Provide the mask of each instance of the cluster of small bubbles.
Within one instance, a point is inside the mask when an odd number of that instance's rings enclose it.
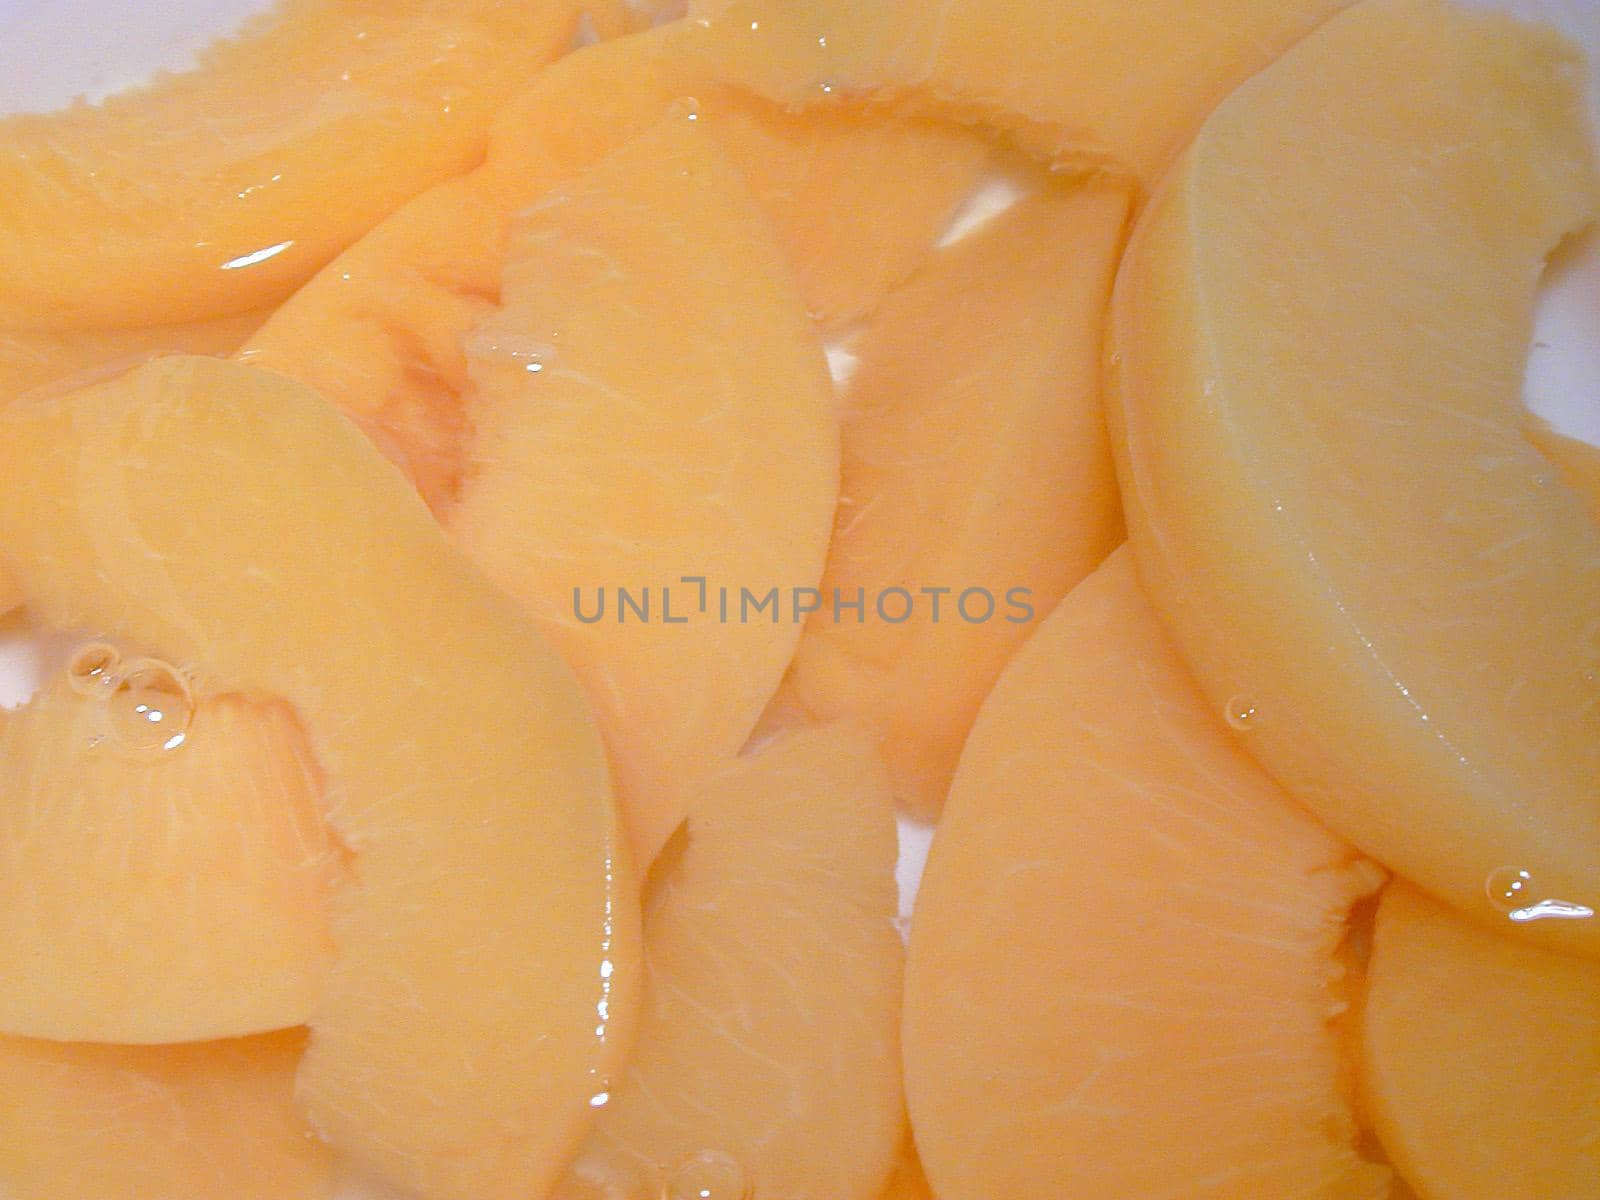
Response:
[[[188,684],[175,668],[160,660],[140,659],[129,663],[121,670],[107,696],[106,724],[111,736],[126,749],[144,752],[176,749],[184,743],[194,715],[194,700]]]
[[[1255,701],[1251,698],[1239,694],[1229,698],[1224,707],[1224,718],[1234,730],[1247,731],[1256,727],[1259,721],[1259,711]]]
[[[703,1150],[686,1157],[668,1173],[661,1200],[749,1200],[750,1188],[748,1177],[742,1166],[730,1156],[718,1150]]]

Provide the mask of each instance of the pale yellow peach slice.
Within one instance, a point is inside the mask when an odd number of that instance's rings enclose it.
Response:
[[[981,711],[964,753],[918,895],[908,962],[904,1035],[908,1100],[917,1146],[938,1200],[1169,1200],[1270,1200],[1386,1197],[1389,1172],[1361,1156],[1335,1021],[1346,1006],[1340,951],[1350,907],[1377,887],[1382,873],[1295,805],[1240,749],[1187,674],[1140,590],[1129,554],[1119,551],[1066,598],[1013,660]]]
[[[1397,882],[1388,887],[1378,908],[1363,1019],[1364,1087],[1384,1149],[1423,1200],[1588,1200],[1600,1190],[1600,964],[1520,944],[1473,924],[1417,890]]]
[[[280,300],[362,233],[424,188],[473,167],[482,157],[490,121],[510,92],[567,48],[582,8],[578,0],[288,0],[208,50],[196,70],[159,77],[144,88],[52,113],[15,115],[0,123],[0,261],[0,327],[62,330],[185,322],[245,312]]]
[[[602,746],[574,678],[517,607],[456,553],[408,484],[348,422],[306,388],[279,376],[207,357],[160,359],[104,386],[0,409],[0,552],[42,624],[62,630],[92,629],[162,657],[201,684],[292,704],[322,772],[329,821],[351,852],[352,883],[334,899],[335,958],[322,983],[297,1093],[313,1126],[363,1170],[437,1200],[523,1200],[548,1188],[582,1138],[594,1111],[589,1100],[626,1062],[639,979],[636,887],[611,800]]]
[[[794,732],[721,772],[693,803],[679,857],[663,856],[645,905],[645,995],[636,1056],[612,1086],[596,1126],[555,1195],[557,1200],[628,1195],[738,1200],[747,1196],[807,1200],[873,1200],[886,1184],[903,1131],[898,1049],[902,948],[894,926],[896,838],[887,776],[867,739],[840,728]]]
[[[1222,104],[1145,213],[1123,265],[1114,313],[1113,425],[1131,537],[1152,598],[1219,715],[1229,709],[1250,751],[1298,798],[1373,856],[1470,915],[1508,924],[1485,900],[1485,878],[1507,864],[1531,872],[1540,900],[1563,901],[1574,916],[1600,903],[1600,525],[1525,437],[1521,389],[1534,293],[1546,253],[1594,212],[1597,190],[1574,49],[1551,32],[1429,0],[1372,0],[1335,19]],[[1546,943],[1600,953],[1600,920],[1523,920],[1516,928]]]
[[[110,645],[90,642],[25,708],[0,716],[0,1031],[67,1041],[158,1043],[230,1037],[299,1025],[313,1012],[332,952],[327,903],[342,878],[342,853],[324,823],[320,775],[292,712],[230,696],[200,696],[168,665],[121,655]]]
[[[99,1046],[0,1038],[0,1193],[12,1200],[279,1200],[330,1200],[334,1193],[333,1154],[305,1125],[293,1104],[293,1078],[305,1041],[304,1031],[295,1030],[252,1039],[178,1046]]]
[[[1102,322],[1128,207],[1121,190],[1049,188],[935,255],[883,304],[854,348],[860,363],[841,402],[842,464],[839,509],[820,596],[791,671],[796,695],[812,713],[860,722],[879,736],[900,803],[923,815],[937,813],[977,708],[1018,643],[1121,539],[1121,513],[1100,396]]]
[[[1059,167],[1114,171],[1151,185],[1219,99],[1345,5],[1349,0],[944,0],[922,3],[885,0],[700,0],[690,5],[718,54],[739,65],[741,82],[785,103],[802,104],[865,95],[992,126]]]

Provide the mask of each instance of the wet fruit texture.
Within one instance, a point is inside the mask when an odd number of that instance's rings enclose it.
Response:
[[[1586,500],[1592,517],[1600,522],[1600,447],[1562,435],[1542,422],[1533,419],[1524,431],[1535,446],[1555,467],[1562,481]]]
[[[665,28],[584,49],[539,75],[499,119],[486,167],[421,197],[370,233],[297,294],[245,348],[245,359],[306,381],[349,413],[410,476],[437,512],[447,509],[460,483],[463,443],[471,423],[464,341],[473,324],[497,304],[511,216],[658,124],[675,105],[691,102],[754,194],[795,271],[807,308],[826,324],[844,324],[872,305],[925,256],[988,160],[982,139],[944,126],[847,112],[814,122],[739,94],[717,82],[725,68],[684,54],[682,29]]]
[[[792,733],[719,773],[692,806],[679,859],[664,855],[645,905],[646,985],[637,1052],[616,1084],[555,1200],[625,1195],[745,1200],[745,1196],[808,1200],[873,1200],[885,1185],[903,1132],[898,1046],[902,948],[894,925],[896,837],[887,775],[865,737],[826,726]]]
[[[690,9],[711,24],[709,39],[718,53],[738,65],[741,81],[785,103],[812,103],[862,94],[999,128],[1025,148],[1063,167],[1114,170],[1151,185],[1222,96],[1346,4],[1348,0],[952,0],[937,4],[882,0],[695,0]]]
[[[1395,882],[1385,892],[1377,914],[1363,1023],[1364,1085],[1378,1134],[1388,1154],[1422,1200],[1589,1200],[1600,1191],[1600,1140],[1594,1135],[1600,1107],[1600,967],[1591,961],[1527,946],[1478,926],[1411,887]]]
[[[82,655],[21,710],[0,716],[0,1030],[63,1040],[136,1043],[191,1041],[272,1030],[303,1023],[311,1014],[333,950],[326,905],[342,876],[341,852],[324,823],[319,773],[293,714],[280,704],[257,704],[236,696],[204,696],[197,701],[165,664],[145,664],[91,644],[85,652],[108,656],[92,671]]]
[[[689,799],[713,769],[737,755],[782,676],[802,629],[785,596],[821,575],[838,487],[838,435],[826,365],[788,271],[743,183],[701,121],[681,112],[520,213],[511,226],[500,307],[468,333],[466,359],[475,397],[467,479],[446,524],[458,545],[532,612],[585,684],[605,733],[636,861],[648,863],[682,819]],[[764,597],[779,591],[768,610],[752,612],[744,596]],[[643,608],[624,609],[624,590]]]
[[[335,955],[316,1005],[297,1092],[311,1123],[363,1170],[439,1200],[521,1198],[548,1188],[590,1121],[589,1097],[623,1064],[637,1002],[637,899],[607,783],[602,747],[574,679],[515,606],[462,560],[405,482],[354,429],[310,391],[281,377],[214,359],[161,359],[102,387],[0,410],[0,550],[39,621],[58,629],[89,628],[160,655],[202,682],[292,704],[322,769],[331,825],[352,853],[353,884],[334,900]]]
[[[1334,1021],[1345,1010],[1340,950],[1350,906],[1376,888],[1382,874],[1305,814],[1242,752],[1186,672],[1137,584],[1130,555],[1122,549],[1074,590],[1012,661],[980,713],[960,765],[919,892],[908,963],[904,1029],[907,1095],[917,1146],[939,1200],[1209,1197],[1227,1200],[1388,1196],[1388,1171],[1361,1158]]]
[[[0,1192],[15,1200],[194,1200],[225,1196],[233,1200],[330,1200],[334,1193],[332,1152],[307,1129],[292,1100],[294,1073],[305,1043],[304,1031],[295,1030],[247,1040],[160,1047],[91,1046],[0,1038]]]
[[[854,349],[861,361],[841,402],[842,464],[839,507],[818,611],[807,627],[792,673],[796,695],[819,718],[847,717],[878,733],[900,803],[923,816],[938,813],[972,718],[1015,647],[1049,610],[1121,540],[1121,513],[1100,400],[1101,327],[1127,208],[1126,193],[1110,188],[1049,188],[934,256],[878,310]],[[834,603],[835,594],[865,598],[862,615]]]
[[[500,122],[486,168],[424,196],[365,238],[285,306],[242,353],[245,360],[305,379],[352,415],[406,470],[467,551],[528,604],[575,663],[605,726],[639,861],[647,861],[678,821],[699,780],[742,745],[783,675],[804,617],[794,615],[791,589],[817,585],[836,496],[836,430],[823,360],[804,310],[853,311],[913,269],[975,178],[987,152],[976,137],[931,126],[845,115],[811,124],[727,92],[665,29],[587,49],[545,74]],[[617,588],[654,588],[655,614],[628,629],[617,620]],[[600,586],[611,593],[610,615],[592,626],[576,620],[574,588],[582,586],[590,614]],[[761,601],[775,588],[788,611],[741,618],[742,586]],[[812,263],[818,289],[794,299],[793,263]],[[666,625],[659,589],[673,584],[677,621],[694,608],[688,628]],[[694,129],[663,135],[662,121]],[[722,587],[733,605],[723,621]]]
[[[0,287],[0,327],[57,330],[176,323],[241,313],[279,300],[411,195],[480,161],[490,120],[510,91],[568,47],[582,5],[573,0],[504,4],[490,0],[289,0],[234,38],[213,45],[195,71],[158,77],[150,86],[48,114],[21,114],[0,121],[0,257],[8,265]]]
[[[125,329],[94,329],[63,332],[0,331],[0,404],[27,390],[72,380],[85,387],[96,373],[116,374],[148,358],[175,353],[224,356],[234,353],[263,322],[268,313],[262,311],[186,324]]]
[[[1217,711],[1236,695],[1252,701],[1248,749],[1299,799],[1377,859],[1478,919],[1507,924],[1485,901],[1487,875],[1506,864],[1534,872],[1545,897],[1600,908],[1600,525],[1526,438],[1521,388],[1534,291],[1546,253],[1593,212],[1597,192],[1574,50],[1551,32],[1426,0],[1376,0],[1334,20],[1224,102],[1146,212],[1122,268],[1113,319],[1117,387],[1111,416],[1132,542],[1151,597]],[[1516,928],[1549,944],[1600,953],[1600,920],[1536,920]]]

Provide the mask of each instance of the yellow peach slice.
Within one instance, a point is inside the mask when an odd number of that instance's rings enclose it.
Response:
[[[1239,748],[1186,673],[1138,586],[1129,554],[1120,550],[1064,600],[1009,665],[977,720],[961,762],[918,896],[908,961],[904,1034],[908,1105],[923,1164],[939,1200],[1214,1197],[1220,1200],[1387,1197],[1388,1171],[1361,1158],[1334,1020],[1345,1007],[1339,952],[1349,908],[1379,884],[1382,874],[1302,812]]]
[[[791,674],[796,695],[819,718],[848,718],[878,732],[900,803],[923,815],[938,812],[973,716],[1012,652],[1041,618],[1121,540],[1121,512],[1101,402],[1101,328],[1128,205],[1122,190],[1049,188],[934,256],[881,306],[855,348],[860,363],[841,404],[842,462],[839,509],[819,606],[808,625]],[[861,599],[863,612],[844,609],[838,599]]]
[[[1219,714],[1229,707],[1251,752],[1298,798],[1371,855],[1470,915],[1506,923],[1485,901],[1485,878],[1502,865],[1532,871],[1541,900],[1565,901],[1571,915],[1600,905],[1600,525],[1525,438],[1521,386],[1534,292],[1545,254],[1594,211],[1597,192],[1574,50],[1552,32],[1427,0],[1373,0],[1335,19],[1222,104],[1144,214],[1123,265],[1115,304],[1112,424],[1132,541],[1151,597]],[[1523,921],[1528,936],[1600,954],[1600,920]]]
[[[279,301],[347,245],[412,196],[481,160],[490,121],[508,93],[567,48],[581,7],[577,0],[537,0],[511,5],[484,0],[290,0],[211,48],[195,71],[161,76],[144,88],[45,115],[19,115],[0,120],[0,259],[8,265],[0,284],[0,326],[60,330],[176,323],[239,313]]]
[[[1600,1139],[1595,1136],[1600,1105],[1600,965],[1525,945],[1465,921],[1450,909],[1398,881],[1386,889],[1377,913],[1363,1022],[1364,1086],[1383,1147],[1422,1200],[1587,1200],[1600,1193]]]
[[[748,597],[814,586],[821,574],[838,487],[838,435],[825,362],[785,266],[744,186],[701,122],[680,114],[526,210],[513,224],[500,307],[468,334],[467,355],[474,396],[467,482],[445,521],[457,544],[531,611],[585,684],[606,737],[636,861],[647,864],[672,832],[707,774],[737,754],[785,672],[802,628],[791,612],[753,611]]]
[[[867,739],[836,727],[797,732],[723,770],[696,800],[678,860],[663,859],[645,903],[645,996],[636,1056],[612,1088],[595,1128],[554,1197],[559,1200],[638,1195],[735,1200],[747,1196],[805,1200],[873,1200],[889,1176],[903,1130],[898,1051],[902,948],[894,926],[896,838],[887,776]]]
[[[243,1040],[160,1047],[100,1046],[0,1038],[0,1194],[18,1200],[192,1200],[225,1196],[233,1200],[328,1200],[334,1193],[332,1153],[305,1125],[293,1105],[293,1076],[306,1040],[302,1030]]]
[[[24,708],[0,719],[0,1030],[66,1041],[157,1043],[230,1037],[299,1025],[312,1013],[332,949],[326,905],[341,874],[341,853],[322,820],[320,779],[293,715],[281,705],[257,705],[235,696],[192,697],[188,683],[167,665],[122,657],[109,645],[91,643]]]
[[[741,81],[776,99],[795,105],[863,94],[990,125],[1011,134],[1022,147],[1060,166],[1117,171],[1150,185],[1221,97],[1349,2],[1345,0],[949,0],[938,3],[904,3],[899,0],[699,0],[690,13],[707,26],[716,53],[739,65]]]
[[[243,358],[308,382],[350,414],[412,478],[436,510],[447,506],[459,483],[466,366],[461,343],[471,327],[497,301],[510,217],[561,182],[580,174],[658,123],[674,104],[691,100],[752,190],[796,272],[807,308],[829,326],[852,321],[913,269],[933,244],[987,163],[986,143],[966,131],[867,112],[798,117],[720,85],[723,68],[685,54],[683,29],[671,26],[586,48],[536,78],[497,124],[486,168],[419,197],[347,251],[285,305],[247,346]]]
[[[292,704],[323,773],[330,822],[351,852],[352,883],[334,901],[335,959],[323,981],[297,1091],[312,1124],[362,1169],[439,1200],[518,1200],[547,1190],[591,1121],[590,1097],[621,1068],[629,1043],[638,983],[636,890],[611,799],[602,746],[574,678],[517,608],[456,553],[410,487],[345,420],[305,387],[270,373],[208,358],[169,357],[150,363],[111,383],[63,397],[17,402],[0,411],[0,552],[40,622],[58,629],[94,629],[157,654],[202,682]]]

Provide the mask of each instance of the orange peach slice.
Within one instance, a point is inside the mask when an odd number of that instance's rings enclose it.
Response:
[[[94,629],[157,654],[203,683],[292,704],[323,772],[330,822],[352,853],[353,882],[334,903],[335,959],[323,982],[297,1092],[313,1125],[363,1170],[439,1200],[518,1200],[547,1190],[590,1124],[590,1097],[621,1068],[629,1044],[639,976],[636,890],[608,786],[602,746],[574,678],[517,608],[455,552],[413,491],[356,430],[306,388],[281,377],[215,359],[162,358],[100,388],[0,409],[0,551],[40,622],[58,629]]]
[[[843,325],[871,307],[926,254],[980,174],[989,154],[984,141],[962,130],[864,112],[800,118],[721,85],[724,68],[686,55],[683,28],[674,26],[586,48],[539,76],[498,121],[486,168],[425,194],[366,236],[288,302],[246,347],[243,358],[308,382],[352,416],[410,476],[437,511],[447,507],[459,484],[467,382],[463,341],[472,325],[497,303],[511,217],[561,182],[581,174],[658,123],[677,102],[691,101],[749,186],[797,275],[808,310],[828,325]]]
[[[838,435],[825,363],[782,258],[741,180],[703,126],[682,113],[523,212],[513,225],[500,308],[478,324],[467,339],[468,373],[475,386],[467,482],[445,522],[460,547],[529,609],[584,682],[607,739],[636,861],[647,864],[677,825],[707,774],[737,754],[784,673],[802,628],[791,612],[752,611],[747,599],[814,585],[821,574],[838,487]]]
[[[934,257],[884,303],[855,348],[860,364],[843,399],[841,496],[819,609],[807,626],[791,676],[800,702],[820,717],[860,721],[879,735],[900,802],[922,815],[938,812],[971,721],[1008,658],[1042,617],[1121,540],[1121,513],[1099,391],[1102,323],[1128,206],[1124,191],[1050,187]],[[836,597],[865,599],[862,613],[843,610]]]
[[[898,1051],[902,948],[894,926],[896,838],[887,776],[866,739],[833,727],[796,732],[721,772],[695,801],[679,859],[660,863],[645,908],[646,983],[637,1054],[613,1087],[596,1125],[555,1200],[627,1195],[738,1200],[748,1195],[796,1200],[873,1200],[885,1186],[903,1130]]]
[[[0,258],[8,265],[0,285],[0,325],[16,328],[128,327],[189,321],[244,312],[279,300],[409,197],[481,160],[491,118],[508,93],[567,48],[582,6],[575,0],[533,0],[515,5],[479,0],[288,0],[237,37],[214,44],[195,71],[160,77],[144,88],[45,115],[17,115],[0,122]]]
[[[1122,267],[1113,321],[1117,393],[1112,418],[1132,542],[1152,598],[1218,714],[1230,706],[1250,750],[1288,790],[1375,858],[1469,914],[1506,924],[1485,900],[1485,878],[1506,864],[1532,872],[1544,914],[1600,909],[1600,525],[1525,437],[1521,385],[1535,288],[1546,253],[1594,212],[1597,192],[1575,51],[1552,32],[1428,0],[1373,0],[1332,21],[1220,106],[1144,215]],[[1600,954],[1600,920],[1544,920],[1517,925],[1543,942]]]
[[[187,681],[165,664],[122,657],[109,645],[91,643],[25,708],[0,719],[0,1030],[66,1041],[157,1043],[229,1037],[294,1026],[311,1015],[332,951],[326,904],[341,875],[341,853],[323,822],[319,774],[292,713],[230,696],[193,698]]]
[[[195,1200],[225,1196],[233,1200],[329,1200],[333,1193],[332,1152],[306,1128],[293,1103],[293,1078],[306,1038],[296,1030],[248,1040],[159,1047],[92,1046],[0,1038],[0,1194],[19,1200]]]
[[[1345,1008],[1339,952],[1350,906],[1377,887],[1382,874],[1302,812],[1243,754],[1189,678],[1138,587],[1129,555],[1121,550],[1063,601],[1011,663],[982,710],[965,750],[919,893],[908,961],[904,1036],[908,1103],[923,1164],[940,1200],[1213,1197],[1223,1200],[1279,1200],[1286,1196],[1376,1198],[1388,1195],[1388,1171],[1360,1157],[1334,1020]]]
[[[1377,913],[1363,1024],[1365,1090],[1385,1150],[1422,1200],[1586,1200],[1600,1189],[1600,1138],[1595,1137],[1595,1115],[1600,1112],[1600,965],[1524,945],[1465,921],[1457,913],[1398,881],[1385,891]]]
[[[1151,184],[1221,97],[1349,2],[1342,0],[945,0],[940,3],[904,3],[899,0],[700,0],[690,11],[709,27],[716,53],[739,65],[741,81],[784,103],[800,104],[863,94],[994,126],[1012,135],[1023,147],[1058,165],[1129,173]]]

